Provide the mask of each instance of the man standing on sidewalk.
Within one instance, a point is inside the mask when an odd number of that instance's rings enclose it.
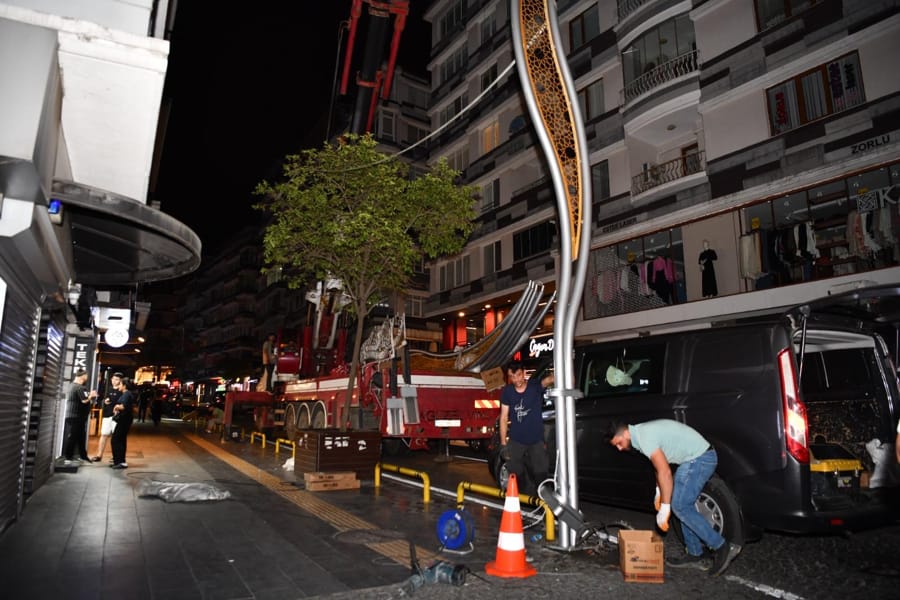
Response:
[[[92,401],[98,395],[95,390],[88,391],[85,386],[88,376],[87,371],[80,369],[75,372],[74,379],[67,396],[67,410],[66,425],[68,433],[64,450],[64,457],[66,461],[73,461],[76,449],[78,450],[79,458],[84,461],[89,461],[86,446],[87,420],[89,416]]]
[[[500,432],[501,454],[508,462],[508,470],[516,474],[520,492],[530,495],[535,494],[539,485],[548,477],[549,467],[549,459],[544,440],[544,426],[542,412],[544,390],[554,383],[553,375],[548,375],[540,380],[536,378],[526,380],[523,365],[520,361],[511,361],[507,367],[507,371],[509,382],[501,391],[499,426]]]
[[[121,374],[117,372],[118,379],[117,388],[121,395],[113,409],[114,413],[113,419],[116,423],[111,440],[113,459],[112,469],[124,469],[128,467],[126,462],[127,436],[134,417],[134,396],[127,386],[126,380]]]
[[[617,422],[611,423],[605,438],[620,451],[635,450],[649,458],[656,472],[657,492],[656,505],[657,513],[656,522],[661,531],[667,531],[670,512],[674,513],[681,523],[686,552],[685,556],[668,558],[666,564],[673,567],[691,566],[710,571],[711,575],[721,575],[741,550],[741,545],[727,541],[698,511],[695,504],[706,483],[713,474],[717,465],[717,455],[713,446],[693,428],[672,419],[661,419],[633,425]],[[713,563],[710,569],[704,556],[704,544],[713,551]],[[678,464],[673,478],[670,464]]]

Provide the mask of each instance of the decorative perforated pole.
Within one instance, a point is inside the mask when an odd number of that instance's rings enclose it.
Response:
[[[527,107],[551,174],[557,204],[560,235],[560,258],[557,273],[557,303],[554,326],[554,359],[555,381],[552,391],[556,408],[556,430],[559,466],[556,492],[562,504],[578,510],[577,459],[575,448],[575,401],[579,393],[574,387],[572,356],[575,325],[581,303],[590,244],[591,194],[586,138],[575,89],[561,45],[555,3],[548,0],[511,0],[511,21],[516,65]],[[574,546],[574,532],[565,522],[561,522],[559,545],[565,549]]]

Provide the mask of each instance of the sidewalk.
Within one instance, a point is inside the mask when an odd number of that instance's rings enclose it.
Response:
[[[136,422],[129,436],[127,470],[110,470],[107,461],[85,464],[73,473],[57,473],[30,498],[21,518],[0,536],[0,576],[14,598],[45,599],[291,599],[314,597],[380,599],[405,597],[410,592],[430,599],[519,597],[540,598],[594,597],[608,592],[657,599],[709,593],[707,578],[694,572],[667,574],[666,585],[625,584],[618,569],[618,552],[562,553],[526,540],[526,549],[539,574],[524,579],[487,577],[483,565],[495,559],[501,511],[472,506],[476,535],[473,549],[465,554],[439,553],[436,524],[441,513],[455,508],[455,500],[437,496],[425,505],[421,489],[386,480],[379,488],[364,479],[360,490],[308,492],[293,473],[281,468],[290,450],[275,456],[273,446],[219,441],[215,435],[195,434],[191,426],[167,420],[160,427]],[[139,497],[137,490],[142,479],[182,483],[207,483],[231,493],[229,500],[167,503],[158,497]],[[471,570],[462,586],[429,582],[417,590],[404,587],[410,576],[410,541],[423,568],[439,558]],[[719,579],[716,593],[741,598],[761,597]]]

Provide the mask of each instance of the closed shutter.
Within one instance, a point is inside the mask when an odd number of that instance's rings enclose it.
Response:
[[[4,296],[0,325],[0,531],[4,530],[17,519],[23,505],[23,478],[26,450],[26,434],[30,401],[33,385],[40,307],[35,294],[29,295],[29,287],[4,261],[0,259],[0,291]]]
[[[65,322],[60,320],[65,315],[44,310],[42,315],[38,340],[34,387],[29,414],[28,439],[26,445],[23,492],[25,500],[45,482],[52,473],[52,462],[55,455],[55,433],[57,429],[57,416],[62,414],[61,405],[65,397],[62,377],[65,345]]]

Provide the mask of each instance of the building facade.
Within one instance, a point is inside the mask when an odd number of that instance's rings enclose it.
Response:
[[[61,0],[14,0],[0,3],[0,77],[4,92],[0,100],[0,388],[0,532],[16,520],[29,496],[53,475],[65,433],[65,393],[76,369],[85,368],[91,373],[90,386],[98,386],[98,349],[127,346],[143,326],[151,306],[137,297],[138,285],[190,273],[200,262],[200,241],[189,228],[161,211],[148,199],[169,45],[166,38],[176,4],[159,0],[76,2]]]
[[[577,338],[600,339],[697,326],[787,306],[852,287],[900,280],[899,218],[900,158],[897,129],[900,82],[890,63],[900,50],[900,2],[773,2],[766,0],[564,0],[557,3],[560,35],[584,117],[593,188],[592,245]],[[462,254],[433,264],[426,316],[443,319],[454,343],[470,343],[502,315],[502,308],[529,279],[553,282],[557,259],[554,197],[521,100],[509,38],[507,1],[441,0],[431,5],[425,18],[432,22],[432,128],[442,131],[431,158],[444,156],[482,189],[480,225]]]

